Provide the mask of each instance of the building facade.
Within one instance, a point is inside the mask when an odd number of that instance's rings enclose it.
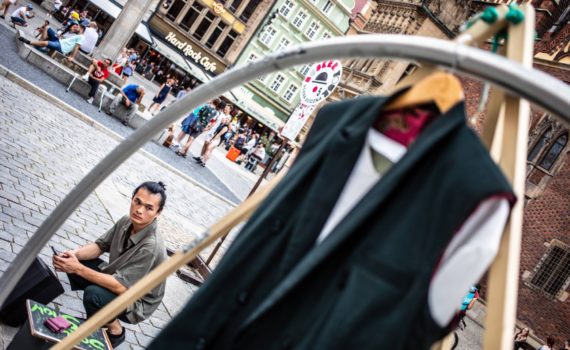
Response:
[[[237,60],[236,64],[245,64],[259,59],[267,55],[301,43],[345,35],[348,29],[351,11],[354,6],[354,0],[277,0],[270,12]],[[304,66],[265,75],[247,84],[240,89],[240,94],[265,110],[284,123],[299,102],[299,94],[302,81],[310,65]]]

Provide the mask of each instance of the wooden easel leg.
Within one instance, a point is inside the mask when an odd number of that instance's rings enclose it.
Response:
[[[503,235],[498,255],[490,270],[489,278],[488,304],[484,340],[484,350],[512,350],[513,332],[515,327],[519,273],[520,249],[522,226],[525,177],[526,169],[525,164],[527,149],[527,143],[530,107],[528,102],[518,98],[507,96],[505,100],[503,136],[501,142],[502,148],[499,164],[511,182],[518,201],[511,214],[510,220]],[[525,17],[524,21],[518,25],[510,25],[508,33],[507,58],[519,62],[527,67],[532,67],[534,26],[534,9],[529,4],[522,6]]]

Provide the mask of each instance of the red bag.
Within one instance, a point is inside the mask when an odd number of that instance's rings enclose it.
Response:
[[[238,157],[240,155],[240,151],[236,148],[232,146],[226,155],[226,158],[234,162]]]

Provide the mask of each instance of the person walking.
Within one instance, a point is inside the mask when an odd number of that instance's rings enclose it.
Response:
[[[161,85],[159,92],[157,94],[153,99],[153,104],[149,107],[149,112],[154,115],[163,102],[164,102],[168,95],[171,90],[173,82],[173,79],[168,79],[165,83]]]
[[[1,4],[0,3],[0,7],[3,11],[2,15],[0,15],[0,18],[5,19],[5,18],[8,13],[9,9],[11,5],[15,5],[17,0],[3,0]]]
[[[145,93],[144,87],[139,85],[134,84],[130,84],[125,87],[121,90],[119,92],[113,100],[106,111],[107,115],[114,115],[116,109],[118,105],[122,103],[128,110],[128,112],[125,116],[125,119],[122,120],[122,124],[126,126],[128,125],[131,119],[135,114],[138,108],[139,103],[140,104]]]
[[[200,157],[192,157],[196,162],[204,168],[211,155],[216,144],[229,129],[230,117],[225,113],[217,118],[220,120],[215,129],[214,133],[212,133],[210,138],[208,138],[204,144],[201,155]],[[224,113],[230,106],[229,110],[231,111],[231,106],[227,105],[224,110]]]
[[[97,60],[94,59],[88,69],[87,73],[83,77],[84,80],[87,80],[91,88],[86,101],[91,104],[94,100],[94,97],[100,84],[109,76],[108,68],[112,63],[111,59]]]
[[[547,337],[546,342],[546,344],[540,347],[538,350],[554,350],[555,340],[551,337]]]
[[[216,99],[209,104],[202,107],[197,113],[193,121],[189,121],[185,128],[183,122],[183,132],[189,136],[188,140],[181,150],[177,150],[176,154],[182,157],[186,158],[190,147],[195,139],[202,133],[210,128],[210,121],[217,117],[220,112],[225,106],[225,102]],[[177,140],[179,143],[185,135],[183,134],[179,134]]]

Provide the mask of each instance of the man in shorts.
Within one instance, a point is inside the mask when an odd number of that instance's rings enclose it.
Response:
[[[68,56],[68,61],[72,62],[84,38],[82,34],[84,29],[82,26],[75,24],[69,30],[76,34],[76,35],[63,39],[59,39],[55,31],[47,26],[44,26],[41,36],[43,40],[35,41],[31,41],[23,37],[17,38],[21,41],[32,46],[40,48],[45,47],[56,50],[64,55]]]
[[[11,20],[13,25],[16,26],[16,25],[25,27],[29,25],[28,24],[27,19],[33,18],[35,16],[33,12],[33,8],[32,4],[28,4],[27,6],[23,6],[14,11],[11,16]]]

